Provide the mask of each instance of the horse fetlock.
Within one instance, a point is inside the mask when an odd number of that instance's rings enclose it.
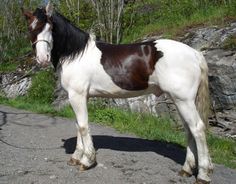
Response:
[[[190,170],[194,170],[196,168],[196,164],[195,160],[190,160],[192,161],[188,160],[187,163]]]
[[[199,170],[199,176],[203,176],[203,177],[207,176],[212,173],[213,173],[214,166],[213,165],[211,161],[210,156],[209,159],[206,159],[206,162],[198,166]]]
[[[194,184],[210,184],[210,181],[208,181],[201,179],[197,178]]]
[[[195,160],[193,157],[193,159],[189,157],[189,159],[188,157],[184,164],[181,171],[179,173],[180,177],[181,176],[189,177],[193,175],[193,172],[196,168]]]
[[[83,150],[81,149],[76,148],[73,154],[72,153],[72,158],[76,160],[81,160],[81,159],[83,155]]]
[[[71,157],[69,161],[66,163],[70,166],[74,166],[81,165],[81,162],[78,160]]]
[[[192,175],[192,170],[191,173],[188,172],[183,169],[180,171],[179,171],[178,175],[182,177],[191,177]]]
[[[88,170],[94,168],[97,164],[96,160],[92,165],[88,166],[87,166],[83,164],[80,165],[78,169],[80,170],[78,171],[83,171]]]
[[[84,155],[81,161],[81,166],[80,164],[79,170],[82,171],[90,169],[96,166],[97,164],[96,157],[95,155],[91,156],[92,155],[88,156]]]
[[[208,173],[211,174],[213,173],[214,168],[214,164],[212,162],[210,156],[209,158],[209,162]]]
[[[199,182],[195,184],[209,184],[211,182],[211,178],[210,180],[208,169],[206,171],[205,169],[203,173],[202,170],[199,170],[199,171],[196,182]]]
[[[213,174],[214,169],[213,164],[211,164],[208,169],[207,174],[209,175]]]
[[[96,153],[94,149],[93,151],[88,154],[89,153],[84,153],[86,154],[82,155],[92,162],[96,161]]]

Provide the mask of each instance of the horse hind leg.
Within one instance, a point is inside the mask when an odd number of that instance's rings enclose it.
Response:
[[[182,121],[184,122],[184,125],[187,137],[187,143],[186,154],[186,158],[183,166],[181,171],[179,173],[180,176],[189,177],[193,175],[194,173],[194,169],[196,168],[197,154],[197,150],[195,141],[189,128],[186,123],[182,117]]]
[[[196,144],[197,152],[197,159],[195,158],[198,161],[197,166],[198,166],[197,183],[210,183],[210,179],[209,174],[211,172],[212,168],[212,164],[210,159],[206,141],[205,130],[205,125],[201,119],[198,113],[195,105],[194,100],[174,100],[181,115],[189,128],[189,129]],[[191,158],[193,156],[192,154],[193,152],[189,150],[189,152],[187,152],[187,159]],[[184,167],[188,165],[187,163]],[[190,146],[189,149],[191,149]],[[185,161],[188,162],[188,160]],[[191,166],[190,163],[189,166]],[[187,168],[182,168],[185,169]]]
[[[189,128],[187,124],[181,115],[180,113],[180,116],[183,122],[187,137],[187,149],[185,162],[182,169],[179,173],[179,175],[185,177],[189,177],[193,175],[193,172],[196,167],[197,154],[197,150],[195,141]],[[158,97],[164,92],[159,88],[161,87],[156,87],[155,92],[154,90],[153,94]]]

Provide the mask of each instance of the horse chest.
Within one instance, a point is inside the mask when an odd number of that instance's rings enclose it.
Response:
[[[70,62],[72,63],[64,63],[62,67],[61,76],[61,83],[64,89],[68,91],[68,90],[72,89],[76,91],[77,91],[83,87],[84,89],[87,85],[86,84],[88,80],[88,75],[86,75],[86,73],[88,74],[89,73],[88,69],[83,67],[84,66],[80,66],[80,64],[75,62]]]

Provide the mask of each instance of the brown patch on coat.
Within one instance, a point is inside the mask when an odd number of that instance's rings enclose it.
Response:
[[[154,72],[156,62],[163,56],[162,52],[157,50],[153,41],[148,41],[150,42],[145,42],[133,44],[121,45],[113,45],[105,43],[97,42],[97,47],[102,51],[101,63],[103,67],[107,74],[111,77],[113,82],[118,86],[123,89],[132,91],[143,90],[148,88],[148,84],[149,76]]]
[[[42,32],[43,29],[46,23],[42,22],[39,20],[38,21],[34,29],[33,30],[31,26],[30,25],[28,29],[29,31],[29,36],[32,43],[34,43],[37,39],[37,35]]]
[[[27,11],[24,11],[23,9],[23,13],[27,21],[29,34],[29,37],[31,41],[31,43],[34,43],[37,39],[37,35],[42,32],[43,29],[47,22],[41,20],[35,15],[31,12]],[[35,27],[33,28],[35,29],[31,28],[33,27],[31,26],[35,19],[37,19],[37,23]],[[51,27],[52,27],[51,23],[52,24],[50,20],[48,19],[47,21],[50,23]],[[34,48],[34,45],[33,46]]]

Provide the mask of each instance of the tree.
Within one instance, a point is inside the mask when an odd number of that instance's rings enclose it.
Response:
[[[26,22],[23,16],[21,11],[21,7],[23,7],[27,9],[33,9],[39,5],[42,1],[40,0],[1,0],[0,3],[0,63],[4,62],[5,61],[7,62],[13,58],[18,56],[22,54],[22,52],[25,52],[27,46],[29,46],[29,42],[26,38],[27,33],[27,29]]]
[[[113,42],[119,43],[121,39],[121,36],[122,18],[124,6],[124,0],[91,0],[96,11],[98,24],[100,34],[101,38],[108,42],[112,43]]]
[[[74,24],[82,29],[87,30],[89,30],[93,24],[94,20],[96,19],[92,4],[91,4],[90,0],[56,0],[52,1],[56,7],[57,10],[64,16],[68,19]]]

